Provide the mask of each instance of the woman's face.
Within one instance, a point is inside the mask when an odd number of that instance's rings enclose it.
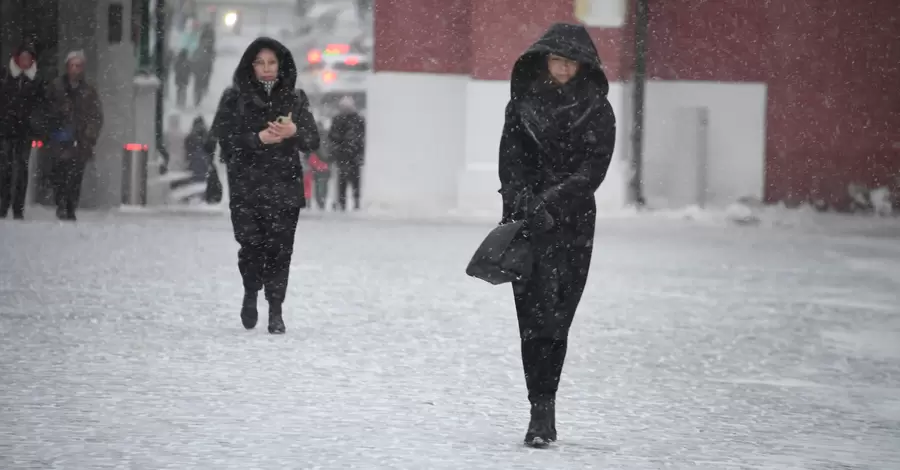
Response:
[[[262,81],[271,81],[276,79],[278,74],[278,60],[274,52],[269,49],[261,49],[254,60],[253,65],[256,78]]]
[[[34,63],[34,58],[30,52],[24,51],[16,57],[16,65],[23,70],[28,70]]]
[[[552,54],[550,54],[548,58],[548,69],[550,74],[555,81],[560,84],[565,84],[569,81],[576,75],[579,68],[579,62],[563,57]]]

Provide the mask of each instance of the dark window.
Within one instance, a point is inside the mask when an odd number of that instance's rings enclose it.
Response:
[[[111,44],[117,44],[122,42],[123,38],[123,30],[124,26],[123,21],[123,7],[121,3],[111,3],[108,7],[108,22],[107,26],[108,30],[108,42]]]

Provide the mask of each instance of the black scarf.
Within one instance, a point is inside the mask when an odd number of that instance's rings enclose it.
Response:
[[[578,75],[565,84],[561,85],[552,81],[548,75],[541,75],[534,83],[519,104],[520,115],[526,130],[546,152],[552,153],[580,127],[600,105],[600,95],[595,84],[582,75]]]

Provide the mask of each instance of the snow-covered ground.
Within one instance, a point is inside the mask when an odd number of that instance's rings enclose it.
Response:
[[[528,414],[509,287],[493,287],[464,276],[466,260],[490,226],[484,223],[412,222],[330,215],[306,215],[299,226],[286,317],[289,334],[279,337],[241,329],[237,311],[241,290],[227,218],[85,212],[76,224],[60,224],[33,210],[29,222],[0,221],[0,468],[269,469],[273,468],[544,469],[777,469],[900,469],[900,251],[895,240],[832,236],[692,222],[666,217],[603,218],[598,225],[593,271],[573,331],[559,399],[560,445],[541,452],[520,446]]]

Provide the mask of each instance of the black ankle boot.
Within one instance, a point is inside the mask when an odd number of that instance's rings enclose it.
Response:
[[[268,330],[270,334],[284,334],[286,330],[282,315],[281,303],[270,303],[269,310],[269,315]]]
[[[241,314],[240,315],[243,326],[247,329],[253,329],[256,325],[258,320],[257,297],[257,293],[252,291],[245,291],[244,298],[242,304]]]
[[[557,435],[555,427],[555,399],[545,399],[531,403],[531,417],[526,435],[524,441],[527,446],[538,448],[542,448],[546,447],[552,442],[557,441]]]

